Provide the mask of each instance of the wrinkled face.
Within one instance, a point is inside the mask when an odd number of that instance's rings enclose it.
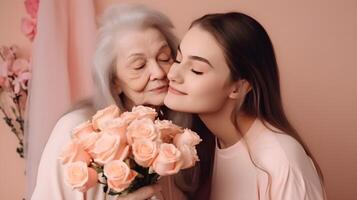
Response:
[[[165,99],[165,105],[174,110],[185,112],[196,113],[201,114],[215,112],[219,110],[226,102],[229,96],[231,90],[230,71],[225,59],[223,52],[213,36],[198,26],[194,26],[186,33],[182,41],[178,50],[177,57],[168,74],[170,85],[168,93]]]
[[[118,92],[123,92],[127,101],[134,105],[151,105],[155,106],[162,105],[168,89],[167,73],[173,61],[170,48],[165,38],[159,30],[152,28],[145,29],[135,29],[129,30],[122,36],[118,38],[116,45],[117,58],[116,63],[116,73],[117,79],[115,82]]]

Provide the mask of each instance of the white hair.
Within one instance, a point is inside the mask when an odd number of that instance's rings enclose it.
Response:
[[[97,41],[97,45],[94,56],[94,66],[92,72],[95,85],[94,95],[92,99],[88,99],[80,102],[71,108],[70,111],[76,110],[83,107],[90,109],[93,115],[97,109],[98,110],[113,104],[117,104],[120,108],[125,110],[123,103],[119,97],[119,94],[114,94],[112,79],[116,76],[115,65],[117,52],[114,52],[116,41],[119,37],[123,36],[128,28],[137,28],[141,29],[150,28],[154,28],[160,31],[165,38],[172,52],[173,56],[176,56],[176,49],[178,44],[178,40],[172,31],[174,27],[169,18],[163,14],[157,11],[141,5],[126,4],[128,5],[118,5],[112,6],[106,10],[100,21],[99,33]],[[175,175],[175,184],[185,193],[194,191],[198,187],[199,165],[197,164],[194,168],[186,169],[185,173],[181,172]],[[165,108],[165,118],[171,120],[176,124],[184,127],[191,128],[192,126],[192,115],[190,114],[177,112]]]
[[[174,27],[172,23],[167,16],[157,11],[141,5],[114,5],[106,10],[100,21],[99,33],[96,50],[94,56],[94,63],[92,73],[95,85],[93,99],[82,101],[70,110],[74,110],[83,107],[91,108],[93,113],[98,110],[113,104],[115,104],[125,111],[123,103],[119,97],[119,94],[115,94],[113,86],[113,79],[116,75],[115,65],[117,52],[115,52],[115,41],[120,37],[124,35],[126,30],[130,28],[154,28],[160,31],[165,38],[171,50],[173,56],[176,56],[176,50],[178,43],[177,37],[173,34],[172,30]],[[192,180],[186,181],[183,173],[175,174],[175,182],[178,187],[186,192],[191,191],[197,188],[197,181],[199,169],[198,165],[190,170],[185,170],[186,172]],[[191,128],[192,124],[192,115],[173,111],[166,108],[165,114],[165,118],[171,120],[176,124],[184,127]]]
[[[93,101],[95,109],[100,109],[113,104],[117,104],[120,108],[124,109],[124,108],[118,94],[113,93],[112,79],[115,77],[115,65],[117,52],[114,52],[116,40],[123,35],[122,33],[130,28],[154,28],[160,31],[166,39],[171,50],[175,56],[176,49],[178,44],[178,40],[172,32],[174,26],[167,16],[157,11],[141,5],[115,5],[108,8],[105,12],[100,21],[100,26],[96,50],[94,56],[94,63],[92,73],[96,87]]]

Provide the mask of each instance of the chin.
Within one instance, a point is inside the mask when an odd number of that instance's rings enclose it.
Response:
[[[184,101],[180,101],[178,98],[170,97],[170,95],[167,95],[165,99],[164,98],[164,103],[169,109],[180,112],[193,113],[191,109],[191,106],[186,104]]]
[[[165,97],[164,102],[165,106],[166,106],[170,109],[175,111],[188,113],[195,114],[202,114],[213,113],[220,110],[221,107],[218,106],[214,104],[206,104],[206,103],[199,100],[200,99],[196,99],[181,97],[182,98],[175,96],[177,95],[171,95],[169,94]]]
[[[144,103],[147,104],[155,106],[160,106],[164,105],[164,97],[159,97],[158,95],[158,97],[151,99],[147,102]]]

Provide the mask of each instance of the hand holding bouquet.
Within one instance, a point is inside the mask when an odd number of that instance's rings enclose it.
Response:
[[[65,172],[65,178],[68,184],[74,189],[84,192],[90,188],[98,184],[102,184],[105,192],[111,195],[123,195],[134,191],[144,186],[156,183],[160,176],[165,176],[178,173],[182,169],[190,168],[199,160],[195,146],[201,142],[200,137],[194,132],[188,129],[184,129],[167,120],[161,120],[157,119],[157,114],[155,110],[149,107],[141,106],[134,107],[131,112],[121,112],[117,106],[113,105],[99,111],[88,121],[80,125],[73,130],[71,140],[64,149],[60,156]]]

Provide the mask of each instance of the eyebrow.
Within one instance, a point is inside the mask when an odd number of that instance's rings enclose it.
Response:
[[[206,63],[207,64],[211,67],[214,68],[212,64],[206,59],[202,57],[199,56],[189,55],[188,58],[191,59]],[[180,53],[181,55],[182,53],[180,47],[180,45],[178,45],[178,50]]]
[[[131,54],[127,57],[129,58],[138,56],[142,56],[145,54],[141,53],[135,53]]]
[[[131,54],[127,57],[129,58],[137,56],[143,56],[146,54],[140,53],[135,53]],[[158,52],[164,49],[165,48],[169,48],[169,45],[167,43],[163,43],[159,49]]]
[[[161,47],[159,48],[159,52],[160,51],[165,48],[169,48],[171,50],[169,45],[167,44],[169,43],[163,43]]]

